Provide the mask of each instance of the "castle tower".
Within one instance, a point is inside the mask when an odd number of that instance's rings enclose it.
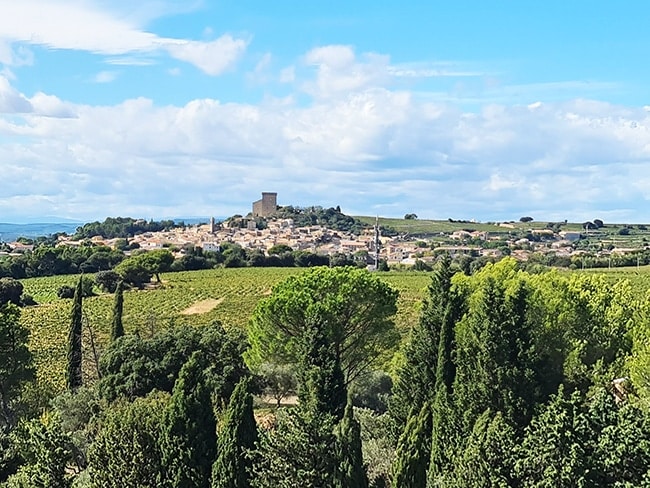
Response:
[[[252,203],[252,213],[254,217],[265,217],[271,215],[276,212],[277,208],[277,192],[262,192],[262,199]]]

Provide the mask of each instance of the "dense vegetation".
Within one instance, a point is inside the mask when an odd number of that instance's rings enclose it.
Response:
[[[332,207],[325,209],[319,206],[302,207],[290,206],[280,206],[273,217],[285,219],[288,218],[293,219],[295,226],[300,227],[318,225],[323,226],[336,231],[359,234],[366,228],[371,226],[353,217],[343,214],[339,207],[334,208]]]
[[[85,224],[78,228],[73,238],[78,240],[91,238],[95,236],[101,236],[105,238],[128,238],[136,235],[148,232],[157,232],[185,226],[183,222],[176,222],[172,220],[152,221],[154,220],[147,221],[143,219],[135,219],[128,217],[110,217],[101,222],[97,221]]]
[[[162,289],[124,292],[122,298],[108,294],[82,299],[84,335],[95,329],[96,347],[91,348],[85,335],[82,385],[50,385],[39,371],[44,365],[32,356],[58,355],[66,365],[77,367],[72,355],[47,350],[35,337],[49,326],[63,347],[79,326],[77,304],[51,296],[49,307],[20,308],[8,301],[0,311],[0,328],[21,332],[5,335],[2,350],[13,369],[1,369],[3,414],[0,420],[0,475],[10,487],[63,486],[346,487],[444,487],[645,486],[650,482],[650,331],[647,275],[621,281],[616,275],[549,272],[530,274],[509,258],[467,274],[443,256],[431,274],[370,273],[356,268],[315,268],[298,274],[297,270],[217,270],[161,275]],[[179,316],[179,309],[223,294],[228,277],[242,281],[254,272],[250,290],[233,292],[250,300],[217,322],[214,310]],[[254,417],[252,396],[282,381],[292,375],[298,405],[271,410],[262,404]],[[164,328],[135,325],[147,309],[174,321]],[[406,275],[418,281],[417,293],[400,283]],[[51,321],[35,316],[58,308],[62,313]],[[123,322],[124,334],[109,335],[113,323]],[[411,313],[394,318],[406,298]],[[41,279],[24,282],[35,295]],[[400,348],[397,331],[411,330]],[[102,319],[94,314],[99,303],[106,310]],[[261,286],[261,271],[274,275]],[[198,276],[205,278],[205,288],[197,292]],[[248,337],[236,325],[248,325]]]

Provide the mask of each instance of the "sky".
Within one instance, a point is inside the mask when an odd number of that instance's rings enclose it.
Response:
[[[399,217],[412,212],[422,218],[488,221],[517,220],[523,215],[546,221],[650,222],[650,30],[650,1],[550,0],[542,2],[466,0],[461,2],[409,0],[340,1],[102,0],[0,0],[0,222],[22,222],[61,218],[84,222],[118,216],[155,218],[245,215],[263,191],[277,192],[279,205],[340,207],[345,214]]]

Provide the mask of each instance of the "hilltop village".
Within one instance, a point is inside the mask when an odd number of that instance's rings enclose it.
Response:
[[[426,263],[433,261],[438,253],[445,252],[457,257],[465,255],[474,258],[498,259],[506,254],[523,261],[542,256],[552,264],[563,266],[582,265],[584,255],[610,263],[646,249],[646,240],[640,231],[629,225],[622,231],[606,233],[569,225],[549,224],[544,228],[535,228],[532,224],[516,222],[493,223],[488,225],[465,222],[434,233],[410,233],[394,231],[383,226],[368,224],[354,231],[344,231],[323,225],[298,225],[293,218],[278,218],[277,193],[262,193],[262,199],[253,203],[251,212],[246,217],[236,216],[219,223],[212,219],[206,224],[180,227],[158,232],[144,232],[128,239],[132,247],[144,250],[169,249],[179,258],[193,247],[209,251],[219,251],[224,242],[236,244],[247,250],[259,250],[265,253],[278,246],[287,246],[295,251],[304,251],[331,256],[337,254],[353,255],[357,261],[365,261],[371,267],[377,258],[391,266],[411,266],[420,261]],[[32,244],[21,242],[9,243],[9,253],[16,254],[31,250]],[[57,246],[79,246],[84,242],[66,235],[58,236]],[[100,236],[95,236],[89,239],[93,244],[116,247],[118,238],[110,239]],[[630,234],[636,234],[636,240],[630,239]]]

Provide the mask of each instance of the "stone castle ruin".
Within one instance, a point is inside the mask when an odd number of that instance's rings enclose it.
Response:
[[[277,192],[262,192],[262,199],[257,201],[253,202],[252,207],[252,213],[254,217],[266,217],[276,212],[277,208]]]

